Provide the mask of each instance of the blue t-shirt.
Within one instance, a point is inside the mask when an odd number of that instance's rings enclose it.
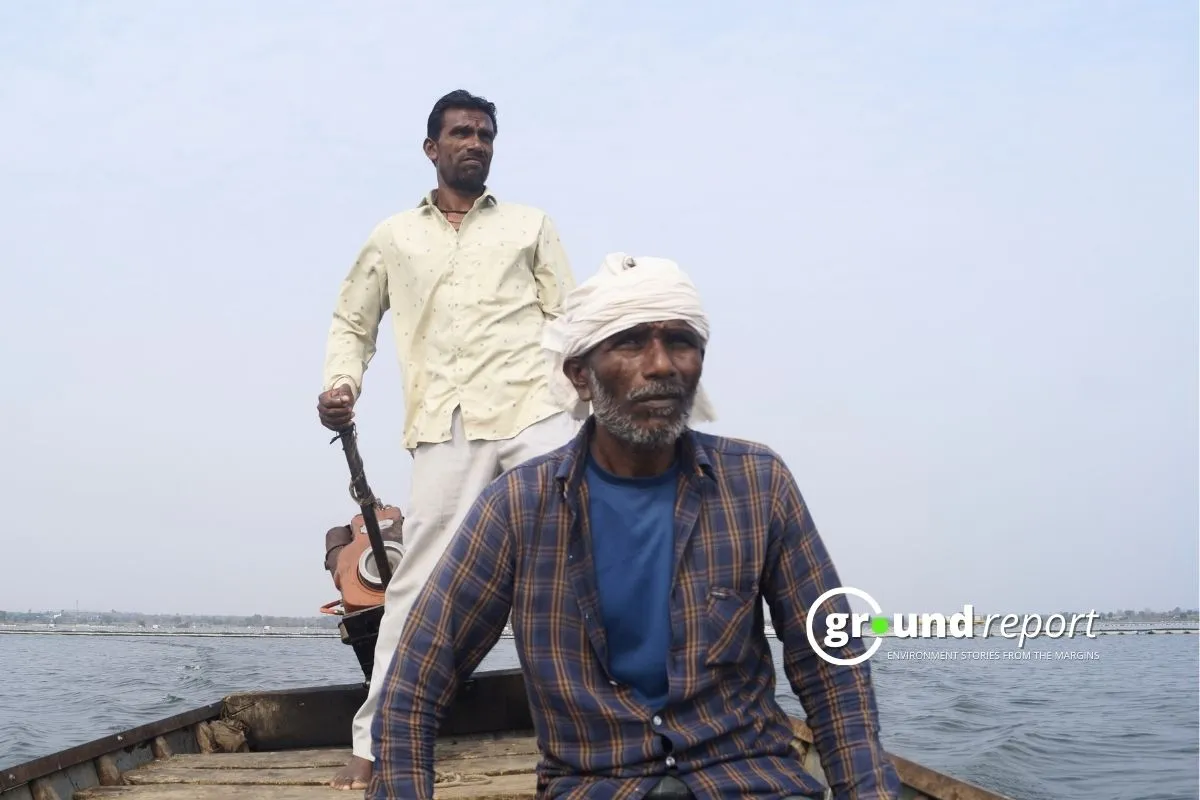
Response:
[[[618,477],[601,468],[589,455],[586,472],[589,499],[589,514],[596,579],[609,653],[609,670],[615,679],[632,687],[644,702],[656,709],[663,707],[668,693],[667,660],[671,637],[668,600],[673,575],[674,539],[674,513],[679,468],[673,466],[663,474],[647,478]]]

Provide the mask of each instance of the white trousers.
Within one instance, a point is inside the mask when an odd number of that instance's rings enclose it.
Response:
[[[387,587],[367,698],[356,714],[352,726],[354,756],[373,761],[371,727],[386,676],[402,632],[403,625],[418,595],[477,496],[504,471],[566,444],[578,431],[581,423],[564,412],[535,423],[511,439],[495,441],[467,441],[458,409],[453,414],[451,441],[433,444],[420,443],[413,453],[411,498],[402,533],[406,552]]]

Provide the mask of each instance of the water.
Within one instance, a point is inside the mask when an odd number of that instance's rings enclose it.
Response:
[[[1198,638],[1195,634],[1151,636],[1104,636],[1088,640],[1031,642],[1025,649],[1039,653],[1082,652],[1086,659],[979,659],[980,650],[1012,651],[1011,641],[964,648],[960,642],[904,642],[890,638],[872,660],[885,746],[894,753],[1008,796],[1030,800],[1096,800],[1103,798],[1170,800],[1196,798],[1200,709]],[[102,637],[47,635],[0,635],[0,768],[214,701],[229,692],[355,682],[362,678],[350,649],[335,639],[226,639]],[[484,662],[483,670],[516,666],[511,640],[503,640]],[[780,701],[790,713],[803,713],[780,673]],[[924,658],[897,658],[904,653],[920,652]],[[937,651],[958,657],[933,660]],[[776,663],[783,663],[775,642]]]

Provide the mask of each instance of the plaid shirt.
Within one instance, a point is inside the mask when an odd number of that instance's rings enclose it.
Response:
[[[899,798],[899,779],[882,747],[868,664],[835,667],[815,655],[806,638],[806,610],[821,593],[841,584],[789,470],[774,452],[760,445],[688,431],[680,443],[681,472],[675,512],[675,574],[670,601],[669,699],[658,715],[607,672],[608,655],[591,555],[585,456],[594,419],[569,444],[506,472],[480,495],[414,606],[388,673],[374,729],[376,767],[367,798],[432,798],[435,730],[457,691],[498,640],[511,611],[514,640],[523,670],[542,758],[538,766],[539,797],[637,799],[666,774],[676,774],[699,797],[821,795],[822,786],[801,767],[787,716],[775,699],[775,668],[763,627],[761,598],[765,598],[784,648],[785,673],[806,711],[827,778],[836,798]],[[846,658],[862,652],[860,639],[830,653]],[[828,610],[850,612],[843,595]]]

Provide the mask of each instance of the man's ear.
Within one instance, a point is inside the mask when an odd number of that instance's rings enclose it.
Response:
[[[591,392],[587,378],[587,367],[581,358],[574,357],[565,360],[563,367],[563,372],[576,390],[581,401],[588,402],[592,401]]]
[[[425,137],[422,147],[425,154],[430,161],[436,164],[437,156],[437,144],[431,138]]]

